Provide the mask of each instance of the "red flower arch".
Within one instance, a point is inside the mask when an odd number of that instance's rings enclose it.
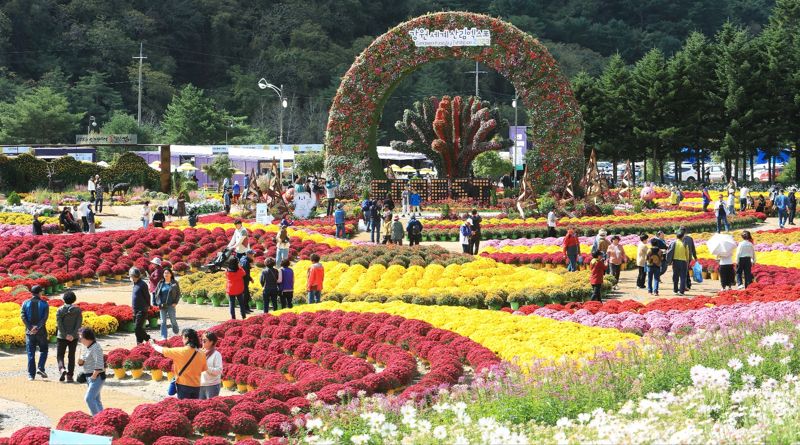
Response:
[[[326,134],[326,167],[329,172],[335,172],[348,184],[364,187],[370,179],[384,177],[375,148],[377,129],[385,102],[402,79],[425,63],[447,59],[464,59],[475,60],[497,71],[512,83],[529,111],[529,138],[536,148],[528,158],[533,172],[580,174],[583,164],[583,139],[582,118],[568,81],[561,73],[554,59],[537,39],[506,22],[485,15],[461,12],[442,12],[422,16],[403,23],[379,37],[358,56],[342,80],[330,110]],[[418,28],[437,30],[473,28],[491,30],[491,46],[455,47],[416,47],[408,31]]]

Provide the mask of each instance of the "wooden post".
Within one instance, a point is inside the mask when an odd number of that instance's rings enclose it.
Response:
[[[163,145],[159,147],[160,151],[160,178],[161,192],[168,194],[171,192],[171,167],[170,163],[171,157],[171,145]]]

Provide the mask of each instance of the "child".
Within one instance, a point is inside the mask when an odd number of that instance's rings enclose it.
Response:
[[[592,254],[592,259],[590,263],[590,283],[593,289],[592,296],[592,301],[601,301],[601,290],[603,283],[603,279],[606,269],[605,262],[600,257],[600,252],[595,250]]]
[[[647,260],[647,283],[648,293],[657,296],[659,287],[661,271],[661,254],[657,238],[650,241],[651,247],[648,253]]]
[[[385,215],[382,229],[384,233],[384,237],[381,244],[391,244],[392,238],[392,217],[390,212],[389,214]]]
[[[242,319],[246,319],[246,304],[244,292],[244,277],[245,273],[243,269],[239,267],[239,262],[235,256],[229,259],[226,274],[227,282],[226,291],[228,295],[231,319],[236,319],[235,314],[236,301],[238,301],[240,308]]]
[[[319,262],[321,257],[315,253],[309,257],[312,263],[307,272],[307,287],[309,303],[319,303],[324,280],[324,267]]]
[[[279,278],[281,287],[280,302],[282,309],[291,308],[293,307],[293,302],[294,276],[293,271],[290,267],[290,261],[288,258],[281,261],[280,278]]]

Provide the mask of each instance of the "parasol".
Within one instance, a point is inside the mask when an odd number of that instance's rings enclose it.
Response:
[[[731,256],[738,245],[731,235],[727,234],[720,234],[718,233],[711,237],[707,242],[707,248],[712,255],[719,256]]]

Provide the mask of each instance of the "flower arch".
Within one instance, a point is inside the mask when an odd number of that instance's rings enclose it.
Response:
[[[568,81],[561,73],[555,60],[538,40],[507,22],[485,15],[462,12],[441,12],[421,16],[400,24],[378,38],[358,56],[342,80],[330,110],[326,134],[326,169],[339,175],[347,184],[364,187],[371,179],[384,177],[375,147],[377,130],[385,103],[399,83],[408,75],[428,62],[449,59],[475,60],[497,71],[512,83],[529,111],[529,137],[535,148],[528,159],[535,178],[541,174],[578,177],[583,165],[583,132],[581,115]],[[449,30],[473,28],[491,31],[491,46],[417,47],[409,32],[419,28],[434,30]]]

